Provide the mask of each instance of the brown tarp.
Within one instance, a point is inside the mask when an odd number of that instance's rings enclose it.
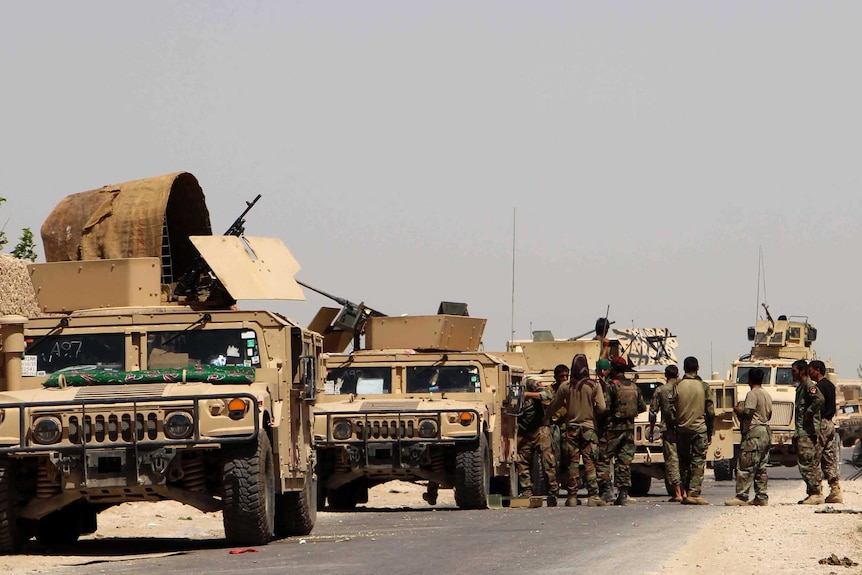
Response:
[[[140,257],[161,257],[165,266],[169,263],[175,281],[194,261],[198,254],[187,238],[191,235],[212,235],[212,230],[203,192],[195,177],[186,171],[108,186],[67,196],[55,207],[42,226],[41,235],[47,262]]]

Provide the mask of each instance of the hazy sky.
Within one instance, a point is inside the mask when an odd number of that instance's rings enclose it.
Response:
[[[698,355],[704,373],[727,370],[732,359],[749,350],[745,329],[757,319],[759,251],[763,251],[760,297],[777,314],[806,316],[819,329],[818,353],[833,360],[841,378],[856,378],[861,318],[858,254],[862,246],[860,180],[862,2],[576,2],[470,1],[400,2],[9,2],[0,23],[2,189],[0,214],[13,241],[25,225],[36,231],[64,195],[185,169],[197,177],[206,195],[215,232],[222,232],[255,193],[264,195],[247,220],[247,234],[281,237],[302,265],[299,280],[394,315],[435,313],[440,300],[467,301],[471,315],[488,318],[484,347],[502,350],[514,324],[516,338],[529,338],[531,326],[567,338],[590,329],[608,305],[618,327],[668,327],[679,337],[678,357]],[[271,305],[304,325],[327,300],[310,292],[307,301]],[[513,219],[515,228],[513,308]]]

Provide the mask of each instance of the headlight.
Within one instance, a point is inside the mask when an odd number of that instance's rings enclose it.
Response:
[[[32,435],[35,442],[44,445],[54,444],[60,440],[62,433],[62,426],[58,418],[49,416],[36,419],[33,425]]]
[[[437,424],[434,420],[427,419],[420,421],[419,428],[419,436],[423,438],[433,438],[437,436],[437,431],[438,429]]]
[[[167,437],[171,439],[185,439],[191,436],[194,429],[193,420],[192,416],[188,413],[183,411],[177,411],[169,414],[164,421],[164,432]]]
[[[334,439],[341,440],[346,440],[351,436],[352,432],[352,426],[349,421],[343,420],[339,420],[334,423],[333,428],[333,435]]]

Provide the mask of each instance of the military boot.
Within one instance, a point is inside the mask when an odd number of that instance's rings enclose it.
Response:
[[[590,507],[600,507],[609,505],[598,495],[591,495],[588,499],[587,505]]]
[[[825,503],[843,503],[843,498],[840,485],[837,480],[834,483],[830,484],[830,491],[829,495],[825,498]]]
[[[820,493],[813,494],[809,494],[805,499],[799,501],[798,504],[807,505],[819,505],[824,503],[824,496]]]
[[[532,497],[533,494],[531,486],[526,488],[521,489],[520,497],[528,498],[526,497]]]
[[[709,502],[699,495],[689,495],[682,500],[681,504],[686,505],[709,505]]]
[[[618,494],[614,502],[614,505],[619,506],[626,506],[629,502],[628,491],[628,487],[620,487]]]
[[[614,502],[614,497],[612,485],[609,483],[604,483],[600,485],[600,496],[602,500],[606,503],[610,503]]]
[[[576,495],[571,495],[566,499],[565,506],[567,507],[571,507],[581,505],[581,503],[579,499],[578,499]]]

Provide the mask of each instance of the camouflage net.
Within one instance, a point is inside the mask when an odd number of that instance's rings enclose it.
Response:
[[[53,373],[42,386],[56,388],[63,386],[71,386],[75,387],[93,385],[159,383],[186,383],[201,382],[217,384],[245,384],[254,383],[256,370],[252,367],[236,366],[226,367],[195,365],[185,368],[164,368],[133,371],[115,371],[99,369],[87,370],[74,370]]]
[[[35,317],[41,314],[27,267],[28,262],[5,254],[0,254],[0,315],[21,315],[25,317]]]

